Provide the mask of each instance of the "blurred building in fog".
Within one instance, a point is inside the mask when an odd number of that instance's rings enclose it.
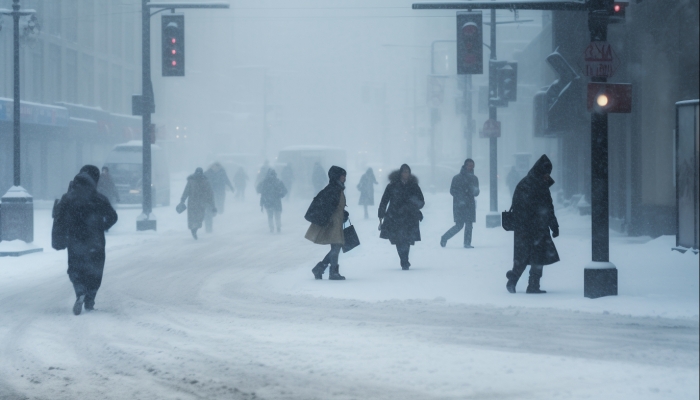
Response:
[[[54,198],[64,191],[67,183],[84,163],[102,164],[107,151],[116,143],[140,137],[140,119],[131,116],[131,94],[140,93],[140,3],[136,0],[23,0],[20,5],[25,9],[35,9],[35,17],[23,17],[20,21],[20,57],[22,113],[22,184],[37,198]],[[0,35],[0,192],[4,193],[12,182],[12,154],[13,42],[12,19],[2,16]],[[0,8],[11,9],[12,0],[0,0]],[[35,118],[39,114],[47,118]]]

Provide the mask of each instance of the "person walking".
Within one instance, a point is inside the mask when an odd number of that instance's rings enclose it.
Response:
[[[282,206],[281,199],[286,195],[287,191],[281,180],[277,178],[277,175],[274,169],[269,169],[267,177],[259,184],[257,190],[261,195],[260,200],[261,212],[264,208],[267,211],[270,233],[274,233],[275,227],[273,223],[273,218],[276,225],[276,230],[279,234],[281,230],[281,218]]]
[[[464,239],[463,244],[464,248],[471,249],[473,223],[476,221],[475,214],[476,204],[475,197],[479,195],[479,183],[478,179],[474,174],[474,168],[475,164],[472,159],[467,159],[461,169],[460,173],[453,177],[450,189],[450,193],[453,197],[453,217],[455,225],[446,232],[441,238],[440,245],[445,248],[448,240],[458,233],[464,227]]]
[[[370,166],[362,176],[359,183],[358,182],[357,188],[360,192],[359,206],[361,204],[364,208],[364,218],[367,219],[369,218],[368,210],[368,206],[374,206],[374,185],[378,184],[372,169]]]
[[[389,182],[380,201],[378,215],[380,222],[380,238],[388,239],[392,245],[395,245],[400,259],[400,264],[403,270],[408,270],[410,266],[409,257],[410,246],[421,240],[419,223],[423,218],[421,211],[425,203],[423,194],[419,186],[417,177],[411,174],[411,169],[407,164],[403,164],[399,170],[392,172],[389,176]]]
[[[543,272],[543,266],[552,264],[560,260],[552,238],[556,238],[559,234],[559,226],[554,211],[553,202],[549,188],[555,183],[551,176],[552,164],[546,155],[542,155],[527,174],[518,184],[513,194],[512,207],[515,222],[514,237],[514,255],[513,268],[505,274],[508,280],[506,286],[507,290],[511,293],[515,293],[517,282],[529,263],[531,267],[526,293],[538,294],[547,292],[540,289],[540,282]]]
[[[82,312],[83,308],[87,311],[94,310],[96,294],[101,285],[105,261],[105,248],[106,242],[104,232],[112,227],[118,220],[117,214],[107,198],[97,191],[97,185],[100,179],[100,171],[95,165],[85,165],[72,181],[69,190],[55,206],[53,211],[54,219],[52,231],[52,245],[57,251],[67,248],[68,256],[68,268],[67,272],[74,289],[76,300],[73,307],[73,314],[78,315]]]
[[[326,255],[312,270],[315,279],[321,280],[326,268],[330,266],[329,275],[329,280],[345,280],[344,276],[340,275],[338,261],[340,252],[345,241],[343,230],[343,224],[349,219],[349,213],[345,211],[346,201],[344,193],[346,177],[346,172],[342,167],[332,166],[328,172],[329,183],[315,196],[304,218],[311,223],[304,237],[316,244],[332,246]]]
[[[235,174],[233,178],[234,183],[235,187],[235,194],[236,198],[240,201],[245,201],[245,191],[249,178],[246,173],[244,168],[240,167]]]
[[[205,173],[213,192],[215,207],[219,214],[223,214],[225,205],[226,191],[227,187],[231,192],[235,192],[235,190],[229,179],[225,170],[221,164],[215,161],[208,169]],[[206,232],[211,233],[213,229],[213,217],[217,214],[210,210],[206,210],[204,223]]]
[[[202,168],[197,168],[193,175],[188,176],[187,180],[187,184],[182,194],[180,204],[184,204],[187,200],[187,208],[188,226],[194,239],[198,239],[197,230],[201,228],[205,213],[208,209],[215,213],[217,212],[212,189],[204,173]]]
[[[97,183],[97,191],[105,196],[110,202],[113,205],[119,202],[119,196],[118,191],[109,171],[109,167],[103,166],[102,169],[102,173]]]

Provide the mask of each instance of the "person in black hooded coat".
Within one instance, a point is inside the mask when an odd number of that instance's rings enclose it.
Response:
[[[540,287],[540,281],[544,265],[552,264],[561,260],[551,237],[559,236],[559,226],[554,211],[553,202],[549,188],[555,183],[551,176],[552,164],[546,155],[542,155],[529,172],[517,185],[513,195],[512,208],[515,222],[514,237],[514,254],[513,269],[507,272],[506,276],[508,280],[506,287],[509,292],[514,293],[517,282],[528,264],[531,265],[527,293],[545,293]]]
[[[54,211],[54,224],[61,224],[64,228],[60,229],[65,233],[68,253],[68,268],[67,272],[74,287],[76,299],[73,309],[74,315],[79,315],[84,307],[87,310],[93,310],[97,291],[101,285],[105,260],[105,237],[104,232],[109,229],[117,222],[118,216],[107,198],[96,190],[100,175],[99,169],[91,165],[85,165],[70,184],[69,190],[56,205]]]
[[[380,222],[380,238],[387,239],[396,246],[400,259],[402,270],[408,270],[410,266],[409,257],[410,246],[421,240],[419,223],[423,218],[421,211],[425,203],[423,194],[419,186],[417,178],[411,174],[411,169],[407,164],[403,164],[399,170],[392,172],[389,176],[389,183],[386,188],[379,204],[378,215]]]

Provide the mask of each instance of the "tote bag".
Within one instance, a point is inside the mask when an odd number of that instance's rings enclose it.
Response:
[[[342,247],[343,253],[345,253],[351,250],[360,245],[359,238],[353,225],[352,225],[350,221],[348,227],[344,228],[343,231],[345,241]]]

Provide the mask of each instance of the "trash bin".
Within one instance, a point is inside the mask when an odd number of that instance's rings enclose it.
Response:
[[[33,242],[33,198],[25,189],[19,186],[14,186],[1,198],[0,215],[0,236],[3,241],[20,240],[29,243]]]

